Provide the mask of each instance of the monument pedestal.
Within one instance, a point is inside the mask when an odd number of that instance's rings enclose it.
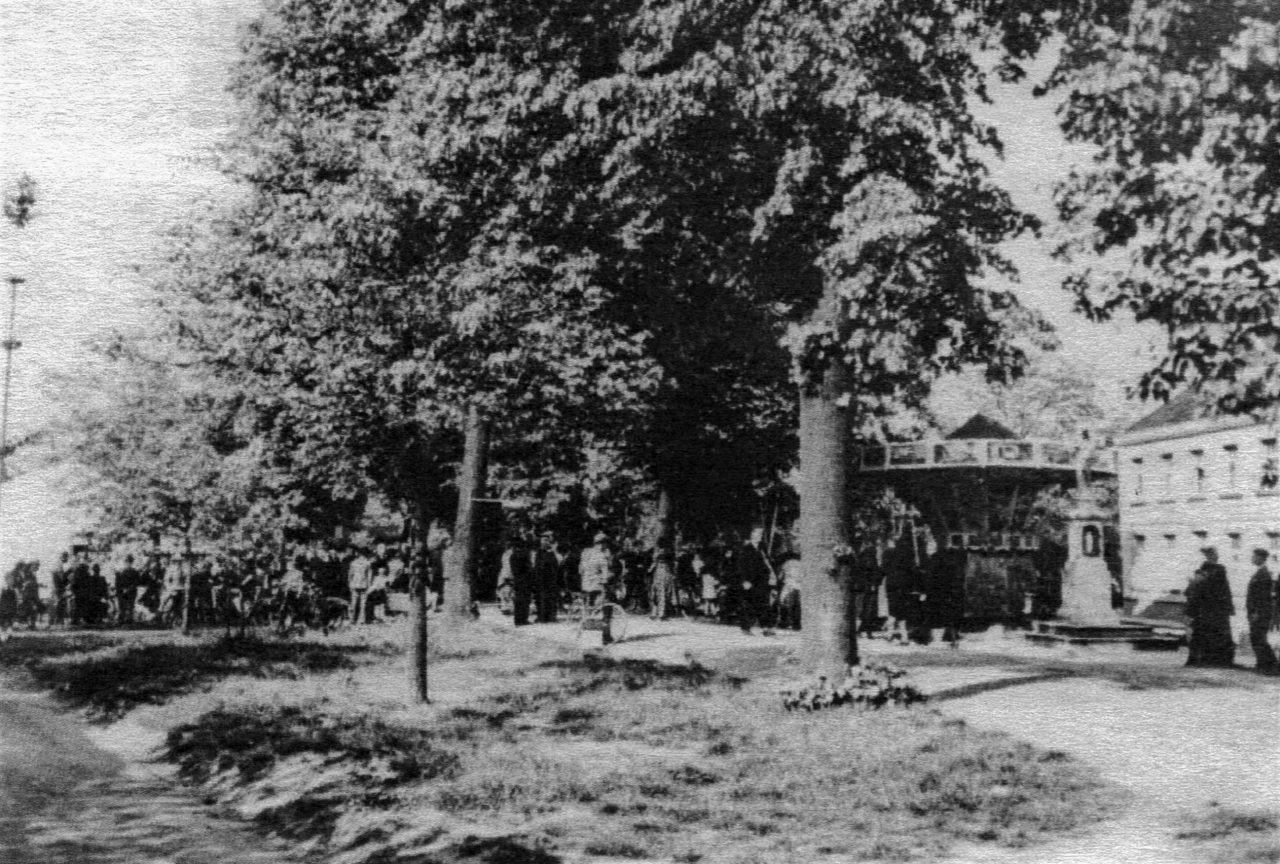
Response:
[[[1111,578],[1103,554],[1103,527],[1110,518],[1095,490],[1083,489],[1078,491],[1067,515],[1068,559],[1064,567],[1062,583],[1062,604],[1055,620],[1038,622],[1027,638],[1037,642],[1079,645],[1108,644],[1129,644],[1135,647],[1163,647],[1170,637],[1155,633],[1152,626],[1123,622],[1110,604]]]

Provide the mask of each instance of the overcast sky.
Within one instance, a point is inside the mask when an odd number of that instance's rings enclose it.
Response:
[[[86,343],[114,328],[127,330],[141,319],[139,268],[155,258],[160,231],[181,218],[190,200],[222,193],[223,183],[201,160],[224,130],[229,106],[224,92],[227,64],[234,55],[237,30],[260,6],[257,0],[0,0],[0,179],[7,184],[26,171],[41,185],[37,217],[24,232],[0,227],[0,274],[25,277],[16,319],[23,346],[15,355],[10,437],[38,429],[56,411],[57,395],[49,387],[54,370],[73,372],[89,361]],[[1062,268],[1046,254],[1052,241],[1026,238],[1009,247],[1024,272],[1019,294],[1057,323],[1067,343],[1064,352],[1095,372],[1116,398],[1141,367],[1137,357],[1143,343],[1130,327],[1089,325],[1070,311],[1070,298],[1058,287]],[[1053,125],[1051,106],[1030,99],[1026,87],[997,88],[998,102],[989,112],[1008,143],[1007,161],[995,171],[1021,204],[1048,218],[1050,186],[1079,153],[1065,146]],[[5,487],[0,502],[0,566],[7,568],[14,558],[48,553],[64,541],[76,518],[57,506],[65,496],[65,481],[52,472],[31,471]]]

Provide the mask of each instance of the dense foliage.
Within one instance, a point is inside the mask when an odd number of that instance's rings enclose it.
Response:
[[[1063,183],[1058,198],[1061,214],[1081,227],[1081,234],[1064,249],[1080,264],[1070,284],[1085,311],[1102,318],[1122,309],[1162,326],[1168,333],[1167,351],[1141,381],[1142,394],[1162,398],[1181,384],[1212,384],[1222,395],[1220,406],[1231,411],[1257,411],[1280,400],[1277,350],[1280,333],[1280,207],[1275,194],[1280,161],[1280,6],[1268,0],[1232,0],[1220,3],[1164,0],[1157,2],[1098,2],[1092,13],[1073,20],[1061,63],[1050,84],[1065,96],[1060,117],[1069,138],[1096,146],[1096,160]]]
[[[533,502],[535,520],[565,508],[616,520],[659,487],[674,501],[675,519],[702,531],[760,518],[759,500],[796,461],[794,381],[813,382],[832,363],[852,373],[838,403],[858,428],[922,398],[933,375],[969,362],[983,362],[998,377],[1017,373],[1022,357],[1003,324],[1020,313],[1011,294],[984,291],[974,277],[1010,267],[994,250],[1000,240],[1033,224],[987,181],[981,151],[999,142],[967,109],[985,87],[977,53],[1000,48],[1008,75],[1048,31],[1048,20],[1015,4],[768,2],[453,2],[445,4],[389,0],[357,6],[307,0],[280,0],[249,29],[233,87],[242,109],[224,163],[240,194],[183,229],[162,278],[162,303],[180,348],[228,403],[187,432],[199,439],[184,458],[199,458],[217,438],[216,457],[250,461],[275,485],[283,525],[379,492],[427,517],[449,511],[462,413],[477,404],[495,424],[493,474],[501,495]],[[182,482],[208,486],[226,473],[213,464],[180,470]],[[140,464],[165,467],[141,437]],[[183,389],[160,384],[151,395],[169,399]],[[218,531],[247,514],[222,511]],[[166,415],[139,402],[124,413]]]

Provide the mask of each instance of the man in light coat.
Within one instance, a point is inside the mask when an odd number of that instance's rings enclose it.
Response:
[[[607,535],[602,532],[595,534],[592,546],[584,550],[580,558],[579,567],[582,588],[588,608],[598,607],[611,601],[614,578],[614,562],[612,553],[609,548]],[[608,605],[603,606],[603,616],[602,643],[607,645],[613,641],[611,630],[612,608]]]

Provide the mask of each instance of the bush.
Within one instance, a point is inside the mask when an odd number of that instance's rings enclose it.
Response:
[[[926,701],[928,697],[912,685],[898,682],[906,675],[904,671],[881,665],[850,667],[843,680],[833,685],[823,676],[817,684],[782,689],[781,693],[784,709],[788,711],[801,710],[814,711],[847,705],[877,708],[892,704],[905,706]]]

